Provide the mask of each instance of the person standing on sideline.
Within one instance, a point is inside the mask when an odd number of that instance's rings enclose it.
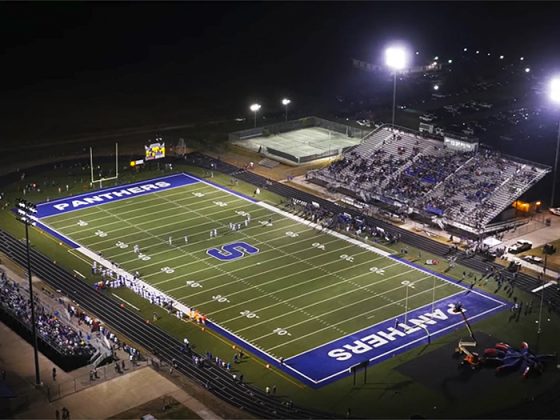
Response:
[[[53,381],[56,381],[57,372],[56,367],[53,367],[52,370],[52,377]]]

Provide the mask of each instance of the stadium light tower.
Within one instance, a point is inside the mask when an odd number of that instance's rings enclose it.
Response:
[[[550,203],[550,207],[554,207],[555,192],[557,181],[558,160],[559,156],[560,142],[560,120],[559,123],[557,136],[556,149],[554,166],[553,171],[553,179],[551,199]],[[550,81],[549,90],[549,96],[551,101],[556,104],[560,106],[560,76],[557,76]]]
[[[290,101],[292,100],[285,98],[281,100],[282,104],[285,108],[285,121],[287,121],[288,113],[288,105],[292,102]]]
[[[26,253],[29,289],[29,294],[31,314],[32,337],[33,341],[36,387],[41,385],[39,368],[38,351],[36,328],[35,309],[33,291],[31,265],[29,235],[29,226],[35,226],[37,219],[36,215],[37,210],[35,205],[23,199],[18,199],[17,204],[17,220],[21,222],[25,225],[26,245]]]
[[[393,98],[392,123],[392,127],[394,131],[395,120],[396,102],[396,91],[397,73],[405,68],[407,63],[407,53],[404,47],[398,46],[388,47],[385,51],[385,63],[390,69],[394,71]]]
[[[257,103],[250,105],[250,109],[253,113],[254,111],[254,126],[256,129],[257,119],[257,112],[260,110],[261,106],[261,105]]]

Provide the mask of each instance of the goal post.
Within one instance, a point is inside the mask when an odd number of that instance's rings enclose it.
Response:
[[[94,148],[90,147],[90,161],[91,179],[91,183],[92,187],[95,183],[99,183],[99,188],[102,188],[103,181],[107,181],[114,180],[118,179],[119,172],[118,159],[118,141],[115,144],[115,176],[111,177],[103,177],[98,179],[94,179],[94,175],[93,154],[93,149]]]

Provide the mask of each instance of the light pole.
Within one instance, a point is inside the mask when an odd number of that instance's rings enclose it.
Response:
[[[558,129],[556,146],[555,161],[553,171],[553,180],[550,207],[554,207],[555,191],[557,180],[557,174],[560,143],[560,120]],[[549,88],[550,88],[549,96],[551,101],[556,104],[560,104],[560,75],[551,80]]]
[[[37,219],[35,215],[37,212],[36,206],[28,201],[22,199],[18,199],[17,206],[17,219],[25,225],[26,243],[26,253],[28,277],[31,314],[31,320],[33,344],[34,353],[35,373],[36,387],[41,385],[39,368],[38,351],[36,328],[35,312],[33,291],[31,265],[30,254],[29,231],[29,225],[35,226]]]
[[[257,103],[250,105],[250,109],[253,113],[254,111],[254,126],[256,129],[257,123],[257,112],[260,110],[261,106],[261,105]]]
[[[291,102],[291,100],[286,98],[282,99],[282,105],[284,105],[285,109],[285,120],[287,123],[288,115],[288,106]]]
[[[390,69],[394,71],[393,96],[392,123],[392,128],[394,132],[395,121],[396,103],[396,92],[397,74],[399,70],[403,70],[406,66],[407,60],[407,52],[403,47],[397,46],[386,48],[385,53],[385,63]]]
[[[539,314],[537,324],[537,348],[540,341],[540,335],[542,331],[542,315],[544,300],[544,292],[546,281],[547,259],[548,256],[553,254],[556,252],[556,248],[551,244],[546,244],[543,248],[544,258],[545,256],[544,263],[543,274],[542,278],[541,291],[541,296],[539,310]]]

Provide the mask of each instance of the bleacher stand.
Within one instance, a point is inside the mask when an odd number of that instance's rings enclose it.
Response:
[[[494,151],[482,148],[475,152],[463,152],[449,149],[443,142],[410,132],[381,127],[365,137],[361,144],[344,154],[342,158],[325,168],[308,172],[307,180],[369,202],[378,201],[410,207],[419,213],[441,216],[449,223],[457,222],[481,230],[523,193],[548,173],[546,168],[527,162],[523,163]]]

